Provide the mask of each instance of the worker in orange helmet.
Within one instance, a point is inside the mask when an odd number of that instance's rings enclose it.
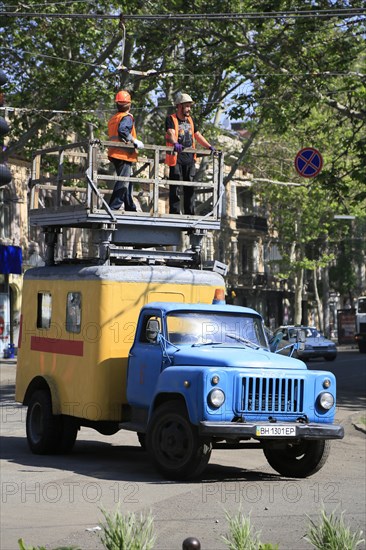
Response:
[[[112,116],[108,123],[108,140],[134,144],[134,149],[131,148],[109,147],[108,152],[108,158],[113,164],[116,170],[117,176],[129,178],[131,175],[132,163],[137,162],[137,150],[144,147],[143,142],[137,139],[137,136],[133,117],[130,112],[131,104],[131,97],[128,91],[122,90],[117,93],[115,97],[115,101],[117,109],[117,113]],[[133,185],[131,182],[125,181],[116,181],[109,204],[110,209],[117,210],[124,204],[125,211],[136,211],[136,207],[132,199]]]
[[[194,102],[189,94],[185,93],[179,93],[175,101],[176,107],[176,113],[166,117],[165,125],[166,133],[166,146],[174,146],[173,153],[166,153],[165,163],[169,166],[169,179],[172,180],[193,182],[196,171],[195,164],[196,156],[194,153],[184,152],[184,148],[195,148],[196,141],[205,148],[209,149],[214,153],[216,150],[204,137],[198,130],[194,121],[191,116],[191,108]],[[194,215],[194,186],[183,186],[184,206],[184,214],[190,215]],[[180,198],[178,194],[179,185],[170,185],[169,198],[169,212],[172,214],[180,214]]]

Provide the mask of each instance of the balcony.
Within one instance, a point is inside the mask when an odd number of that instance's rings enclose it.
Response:
[[[238,286],[241,287],[253,288],[256,287],[267,287],[268,281],[269,276],[264,272],[254,272],[252,273],[242,273],[238,278]]]
[[[268,225],[267,220],[265,217],[253,214],[249,214],[247,215],[242,215],[237,217],[236,225],[238,230],[251,230],[257,232],[268,233]]]

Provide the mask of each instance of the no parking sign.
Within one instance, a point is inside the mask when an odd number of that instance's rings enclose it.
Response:
[[[309,178],[317,176],[320,172],[322,168],[323,164],[323,160],[321,154],[317,149],[311,147],[300,149],[295,158],[295,168],[299,175],[303,177]]]

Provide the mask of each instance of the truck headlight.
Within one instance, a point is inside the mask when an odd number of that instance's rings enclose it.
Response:
[[[208,401],[209,405],[214,406],[212,407],[218,408],[223,404],[225,400],[225,396],[224,392],[220,389],[218,388],[214,388],[208,395]]]
[[[322,408],[326,410],[330,410],[333,407],[334,403],[334,398],[332,394],[328,392],[322,392],[319,396],[319,403]]]

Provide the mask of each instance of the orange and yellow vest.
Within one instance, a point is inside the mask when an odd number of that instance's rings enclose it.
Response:
[[[120,142],[121,141],[118,134],[118,129],[120,122],[124,117],[128,115],[132,117],[133,123],[131,134],[135,139],[137,136],[133,118],[131,114],[126,112],[118,112],[111,117],[108,123],[108,140]],[[137,162],[137,150],[130,148],[123,149],[123,148],[110,147],[108,150],[108,158],[115,158],[131,162]]]
[[[175,166],[177,163],[177,156],[178,156],[175,152],[171,153],[166,152],[165,163],[169,166]],[[178,141],[179,129],[179,124],[177,114],[170,115],[173,119],[175,134]],[[192,141],[192,148],[195,148],[194,130],[194,126],[192,118],[188,115],[187,119],[191,127]],[[170,147],[172,146],[171,142],[168,142],[166,133],[166,146]],[[194,160],[196,160],[196,155],[194,155]]]

